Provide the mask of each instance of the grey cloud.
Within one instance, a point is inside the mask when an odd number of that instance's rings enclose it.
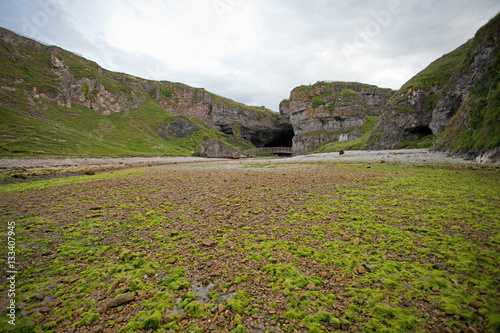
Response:
[[[278,0],[274,1],[254,0],[242,0],[221,18],[213,4],[191,0],[182,3],[184,10],[176,12],[180,2],[149,0],[160,9],[186,18],[186,22],[200,22],[198,24],[166,26],[165,34],[175,33],[182,37],[179,44],[166,46],[167,52],[161,59],[146,48],[134,51],[125,51],[113,46],[107,35],[108,16],[116,8],[126,8],[132,17],[148,20],[148,13],[141,0],[113,1],[89,0],[85,1],[49,0],[29,1],[25,0],[1,0],[0,5],[0,25],[18,32],[30,34],[36,38],[81,54],[108,69],[152,79],[175,81],[205,88],[212,92],[247,104],[264,105],[277,111],[279,102],[297,85],[314,83],[319,80],[359,81],[396,88],[437,58],[464,43],[484,24],[500,10],[498,0],[456,1],[400,0],[400,11],[391,14],[388,23],[385,16],[392,0],[337,0]],[[259,34],[258,38],[255,49],[243,49],[237,53],[233,51],[210,61],[220,64],[213,69],[204,64],[205,48],[209,45],[225,45],[216,42],[229,36],[227,32],[240,27],[237,18],[247,15],[255,15],[255,24],[243,27]],[[191,67],[174,67],[170,60],[172,56],[185,53],[196,54]],[[191,17],[195,11],[185,11],[186,4],[206,7],[209,17]],[[45,8],[40,4],[55,3],[64,3],[58,7]],[[161,32],[151,31],[159,36],[156,43],[162,43]],[[44,12],[48,19],[44,22]]]

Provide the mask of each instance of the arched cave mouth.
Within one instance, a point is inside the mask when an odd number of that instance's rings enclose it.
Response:
[[[417,139],[417,140],[430,135],[433,135],[433,133],[431,129],[427,126],[421,126],[410,129],[408,132],[407,131],[409,137],[410,137],[413,139]]]
[[[254,146],[258,148],[265,147],[292,147],[292,140],[295,134],[294,133],[293,128],[290,127],[278,129],[266,129],[262,130],[250,129],[242,126],[240,130],[241,137],[251,142]],[[233,129],[229,127],[222,127],[218,130],[226,134],[234,134]]]
[[[293,129],[286,129],[288,130],[284,130],[277,132],[275,136],[266,143],[265,142],[264,147],[292,147],[292,140],[294,136],[294,134]]]

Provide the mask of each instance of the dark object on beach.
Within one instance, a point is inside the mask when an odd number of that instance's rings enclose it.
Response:
[[[345,154],[343,150],[340,150],[339,153],[339,155],[341,155]]]

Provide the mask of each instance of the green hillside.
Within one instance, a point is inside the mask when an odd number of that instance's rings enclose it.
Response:
[[[171,95],[174,89],[194,95],[192,103],[197,103],[198,93],[209,94],[217,104],[234,106],[261,114],[270,110],[257,107],[251,107],[207,92],[201,88],[193,88],[183,84],[164,81],[159,82],[142,79],[125,74],[107,71],[94,62],[54,46],[46,46],[0,28],[0,158],[31,156],[160,156],[168,155],[187,156],[197,152],[197,148],[208,138],[221,140],[238,149],[247,149],[253,146],[249,141],[216,131],[198,118],[188,118],[199,129],[185,138],[169,137],[165,139],[156,133],[156,129],[167,124],[176,117],[168,109],[175,109],[180,101]],[[72,103],[70,109],[58,100],[65,95],[80,95],[84,102],[97,100],[97,89],[101,89],[123,104],[123,110],[107,115],[88,107]],[[68,65],[67,78],[57,74],[54,57]],[[73,88],[79,84],[83,85],[80,90]]]
[[[366,148],[379,149],[402,148],[408,146],[427,146],[437,150],[445,151],[468,158],[484,157],[487,161],[500,158],[500,131],[498,130],[500,122],[500,88],[498,84],[500,80],[500,13],[477,31],[474,37],[460,47],[436,60],[402,86],[389,100],[385,106],[376,128],[373,129]]]
[[[48,156],[153,156],[165,155],[188,156],[208,137],[215,139],[219,139],[244,149],[250,146],[248,142],[240,140],[212,129],[198,119],[194,118],[189,119],[198,126],[199,130],[184,138],[178,138],[172,137],[167,140],[163,139],[155,132],[155,128],[167,123],[176,117],[166,111],[153,101],[144,102],[136,111],[122,112],[106,116],[87,108],[75,106],[70,109],[53,106],[44,111],[44,117],[40,119],[35,119],[23,110],[4,107],[0,107],[0,122],[1,144],[0,157],[16,157],[25,155]]]
[[[428,112],[432,112],[436,102],[441,95],[449,87],[450,81],[453,76],[461,67],[472,45],[472,41],[470,40],[455,50],[441,57],[433,62],[403,85],[391,98],[386,105],[397,109],[401,112],[413,112],[417,111],[407,104],[409,90],[420,88],[427,92],[431,91],[434,87],[438,87],[439,91],[427,97],[424,106],[424,110]]]
[[[477,32],[465,60],[460,74],[467,73],[475,62],[474,55],[479,52],[487,53],[491,51],[485,51],[485,45],[492,48],[491,53],[494,60],[481,77],[475,81],[471,88],[467,99],[436,142],[436,147],[442,150],[450,150],[456,153],[475,156],[483,152],[488,151],[500,146],[500,72],[500,13]]]

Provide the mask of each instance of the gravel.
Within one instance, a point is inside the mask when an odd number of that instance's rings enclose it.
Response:
[[[427,149],[402,149],[400,150],[379,150],[365,151],[361,150],[351,151],[345,151],[345,154],[341,155],[337,153],[312,154],[293,157],[292,160],[297,161],[308,161],[312,160],[317,161],[336,161],[365,162],[385,162],[408,163],[427,163],[432,164],[436,163],[443,164],[477,164],[473,161],[470,161],[459,158],[450,157],[446,153],[440,152],[431,152]]]
[[[272,163],[303,162],[312,162],[333,161],[337,162],[400,163],[436,164],[477,164],[476,162],[462,159],[463,158],[453,158],[442,152],[431,152],[427,149],[403,149],[400,150],[345,151],[343,155],[335,153],[312,154],[302,155],[286,158],[258,158],[234,160],[222,159],[210,159],[199,157],[155,157],[91,158],[55,159],[41,159],[37,158],[19,159],[0,159],[0,169],[4,169],[8,170],[42,168],[67,167],[104,166],[122,165],[129,166],[173,164],[184,163],[197,163],[218,162],[223,161],[225,164],[230,163],[245,163],[256,160]]]

